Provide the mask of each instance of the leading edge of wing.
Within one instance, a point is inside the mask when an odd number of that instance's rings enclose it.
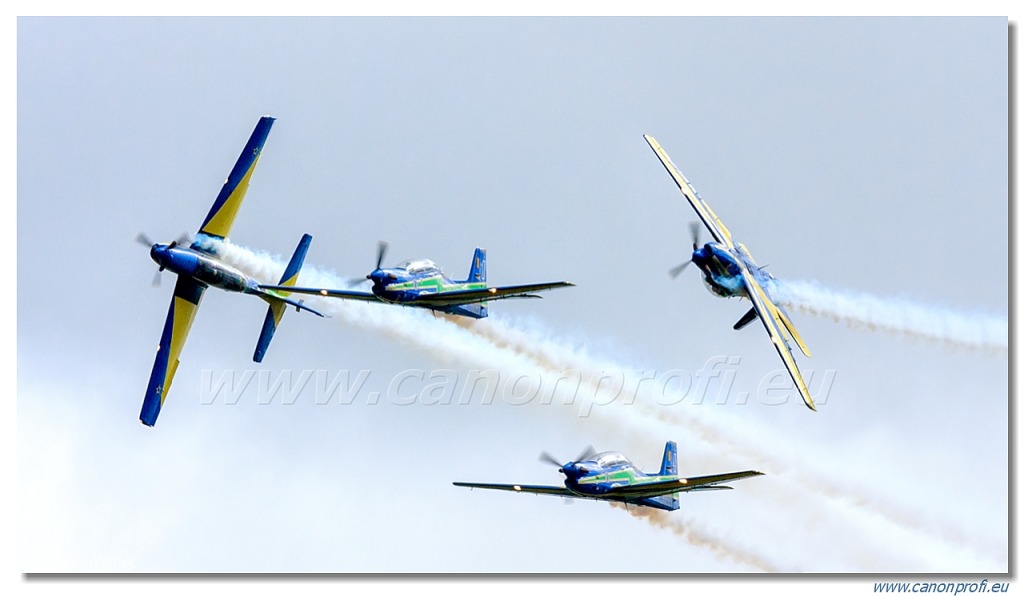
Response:
[[[186,276],[180,276],[177,281],[161,337],[140,415],[140,421],[147,426],[154,426],[176,373],[181,351],[188,335],[204,291],[206,287]]]
[[[687,478],[680,478],[667,481],[660,481],[620,486],[612,489],[605,495],[609,497],[635,498],[648,497],[655,497],[675,493],[711,489],[718,485],[729,481],[742,479],[765,474],[758,471],[745,471]]]
[[[510,491],[520,493],[530,493],[548,495],[557,495],[569,497],[579,497],[574,494],[564,487],[533,485],[506,484],[470,483],[462,482],[453,482],[453,485],[462,487],[488,489]]]
[[[530,297],[531,293],[558,288],[575,286],[575,284],[564,281],[548,283],[529,284],[469,290],[461,290],[424,294],[405,303],[409,305],[428,307],[438,307],[470,304],[512,298],[525,298]]]
[[[790,349],[781,330],[782,322],[776,310],[769,307],[769,305],[774,306],[759,283],[754,279],[750,271],[740,261],[744,283],[746,287],[748,296],[752,303],[757,314],[788,371],[806,406],[812,410],[816,411],[815,405]]]
[[[374,294],[356,291],[335,289],[308,288],[287,286],[283,285],[259,285],[260,289],[280,292],[339,298],[346,299],[379,302],[379,299]]]
[[[662,147],[653,136],[644,134],[644,138],[647,142],[677,185],[680,191],[688,201],[696,212],[698,216],[717,242],[724,244],[729,248],[733,248],[734,244],[729,231],[706,202],[701,198],[699,194],[675,165]]]

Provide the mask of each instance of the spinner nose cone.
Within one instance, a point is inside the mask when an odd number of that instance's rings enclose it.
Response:
[[[569,478],[574,479],[578,478],[588,473],[586,468],[575,462],[568,462],[558,470]]]
[[[150,254],[151,258],[154,262],[163,267],[167,258],[168,249],[167,245],[159,244],[155,244],[151,247]]]

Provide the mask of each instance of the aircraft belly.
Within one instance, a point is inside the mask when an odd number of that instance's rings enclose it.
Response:
[[[243,292],[249,288],[249,278],[237,270],[211,260],[200,260],[191,276],[201,283],[228,291]]]
[[[727,298],[734,297],[746,297],[747,295],[745,286],[743,282],[742,276],[733,276],[723,275],[711,276],[705,275],[702,279],[709,292],[718,296]]]

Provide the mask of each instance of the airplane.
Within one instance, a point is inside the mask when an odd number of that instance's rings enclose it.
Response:
[[[270,291],[286,290],[293,293],[393,304],[410,307],[417,307],[450,314],[480,319],[488,316],[487,301],[513,298],[541,298],[536,292],[575,285],[566,281],[508,286],[487,286],[486,249],[476,248],[467,279],[463,280],[452,280],[446,277],[437,265],[429,259],[408,260],[393,268],[381,268],[387,249],[387,243],[381,241],[378,246],[376,268],[365,278],[373,282],[370,292],[347,289],[334,289],[291,287],[287,288],[277,285],[262,285],[261,288]]]
[[[453,482],[454,486],[560,496],[568,498],[601,500],[672,511],[679,509],[678,494],[683,492],[733,489],[721,483],[763,475],[763,473],[751,470],[739,472],[684,478],[678,477],[676,441],[668,441],[665,446],[661,468],[657,474],[645,473],[637,469],[625,456],[617,452],[594,453],[591,447],[586,448],[575,460],[560,464],[558,460],[546,452],[541,453],[540,459],[558,467],[558,471],[566,476],[563,487],[555,486]]]
[[[759,318],[787,369],[806,406],[816,411],[815,405],[790,348],[788,339],[792,339],[806,357],[811,357],[810,353],[785,310],[770,296],[774,278],[761,266],[757,265],[748,249],[741,243],[734,242],[730,232],[671,160],[660,144],[650,135],[643,136],[715,240],[700,247],[698,241],[698,226],[695,222],[690,225],[693,242],[693,252],[690,260],[670,270],[670,274],[674,279],[692,262],[701,270],[704,284],[712,294],[723,297],[739,297],[749,299],[754,306],[734,324],[733,329],[738,330]]]
[[[150,247],[150,257],[160,266],[153,284],[159,283],[160,272],[166,269],[178,275],[173,296],[158,347],[155,361],[140,413],[140,422],[151,427],[155,424],[179,365],[179,357],[205,290],[209,285],[228,291],[255,295],[267,302],[269,306],[253,357],[254,361],[261,362],[288,305],[324,317],[320,313],[289,297],[286,289],[295,283],[312,238],[308,233],[302,237],[284,273],[278,290],[264,290],[255,279],[220,261],[209,248],[209,239],[223,239],[227,237],[244,198],[267,137],[275,118],[265,115],[260,119],[199,230],[196,240],[190,244],[185,236],[168,244],[154,243],[142,232],[135,240]]]

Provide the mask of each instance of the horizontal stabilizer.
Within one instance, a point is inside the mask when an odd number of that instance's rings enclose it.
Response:
[[[751,308],[734,324],[733,329],[735,330],[739,330],[743,328],[756,319],[757,315],[757,312],[755,308]]]

